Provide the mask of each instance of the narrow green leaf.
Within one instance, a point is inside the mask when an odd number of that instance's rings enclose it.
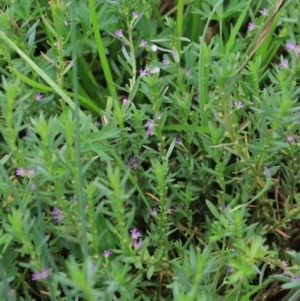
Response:
[[[127,62],[131,65],[132,65],[131,57],[130,56],[127,51],[125,47],[123,45],[122,50],[122,52]]]
[[[230,37],[226,45],[226,55],[229,54],[235,42],[235,39],[244,21],[246,16],[249,11],[249,7],[252,1],[253,0],[249,0],[246,5],[244,9],[234,27],[232,31],[231,29]]]
[[[124,68],[131,76],[133,75],[132,70],[130,67],[121,56],[118,55],[118,59],[121,64]]]
[[[150,267],[147,271],[146,275],[148,280],[150,280],[151,279],[154,272],[154,266],[153,265],[151,266]]]
[[[25,83],[41,91],[50,92],[55,92],[55,89],[39,83],[27,77],[23,74],[16,70],[12,68],[9,69],[14,73]],[[101,108],[90,99],[79,95],[78,97],[79,99],[85,107],[91,110],[95,113],[99,114]],[[65,94],[69,96],[74,97],[74,93],[70,92],[64,92]]]
[[[53,80],[37,65],[13,42],[1,31],[0,32],[0,39],[20,55],[20,56],[39,76],[43,78],[56,93],[61,96],[62,99],[74,110],[75,110],[75,105],[73,101],[70,98]],[[87,117],[80,109],[79,111],[79,116],[82,118],[86,119]],[[96,132],[98,131],[97,127],[93,124],[91,124],[91,130],[95,131]]]
[[[219,211],[210,201],[206,199],[206,203],[210,210],[213,215],[218,219],[219,219],[220,215]]]

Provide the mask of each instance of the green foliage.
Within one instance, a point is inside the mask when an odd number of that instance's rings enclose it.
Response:
[[[267,1],[178,1],[177,6],[167,6],[165,1],[101,0],[77,1],[57,0],[35,1],[5,1],[0,11],[0,68],[2,76],[0,86],[0,300],[151,300],[201,301],[298,300],[300,294],[299,215],[299,192],[300,172],[298,167],[300,110],[299,99],[299,1],[288,1],[267,7]],[[271,19],[272,24],[260,44],[261,35]],[[256,23],[248,29],[248,22]]]

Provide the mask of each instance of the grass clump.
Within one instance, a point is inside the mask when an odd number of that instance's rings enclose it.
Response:
[[[300,122],[299,87],[299,1],[197,1],[170,3],[166,1],[115,1],[93,0],[76,2],[63,0],[41,1],[3,1],[0,16],[0,67],[1,71],[0,112],[0,179],[1,195],[0,218],[0,300],[98,300],[156,300],[197,301],[298,300],[300,295],[299,218],[299,126]]]

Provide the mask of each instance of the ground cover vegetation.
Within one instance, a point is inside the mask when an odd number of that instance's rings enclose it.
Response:
[[[300,0],[180,0],[176,1],[144,0],[9,0],[0,2],[0,225],[0,300],[68,300],[221,301],[300,300],[300,189],[299,148],[300,106],[299,100],[300,42]]]

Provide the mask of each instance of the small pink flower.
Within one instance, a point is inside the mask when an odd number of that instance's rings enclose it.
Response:
[[[147,130],[147,132],[148,136],[152,136],[154,131],[153,129],[155,124],[154,120],[149,120],[149,122],[148,120],[146,124]]]
[[[294,53],[298,56],[300,56],[300,46],[296,45],[294,49]]]
[[[285,68],[283,69],[288,68],[288,63],[289,63],[287,59],[283,59],[279,64],[278,66],[281,68]]]
[[[157,214],[157,209],[156,208],[152,208],[149,213],[150,213],[151,216],[156,216]]]
[[[268,9],[267,8],[263,8],[263,9],[259,11],[263,16],[267,15],[268,11]]]
[[[153,120],[149,120],[148,122],[147,120],[146,127],[153,127],[154,125],[154,121]]]
[[[132,238],[136,240],[137,239],[141,237],[142,236],[140,232],[136,229],[131,229],[130,232]]]
[[[296,135],[290,134],[286,136],[286,141],[289,143],[291,143],[295,141],[295,136]]]
[[[123,33],[121,29],[120,29],[116,31],[115,34],[116,37],[121,38],[123,35]]]
[[[175,145],[176,144],[178,145],[182,143],[182,140],[180,136],[178,136],[175,141]]]
[[[24,168],[20,168],[18,169],[17,169],[15,173],[16,173],[17,176],[24,176],[25,174],[25,169]]]
[[[126,105],[128,105],[130,101],[126,98],[123,99],[123,104]]]
[[[53,219],[58,223],[62,222],[63,220],[63,215],[59,208],[55,207],[54,206],[53,212],[52,210]]]
[[[143,39],[142,38],[140,45],[141,47],[145,47],[147,45],[147,41]]]
[[[285,46],[286,50],[290,51],[288,50],[294,50],[296,46],[297,46],[295,41],[291,42],[287,42]]]
[[[39,272],[40,271],[35,271],[32,275],[32,280],[35,281],[43,279],[47,279],[50,275],[50,270],[48,269],[43,269]]]
[[[110,250],[104,250],[102,254],[103,254],[103,256],[107,258],[108,257],[112,254],[112,251]]]
[[[132,243],[133,247],[136,249],[140,249],[142,246],[142,241],[140,240],[134,240]]]
[[[255,29],[256,28],[256,24],[254,22],[250,22],[248,25],[248,30],[251,31]]]
[[[141,15],[135,12],[132,12],[132,14],[134,18],[137,18]]]
[[[240,109],[244,107],[243,103],[239,101],[239,102],[234,101],[234,104],[237,109]]]
[[[26,177],[30,178],[34,177],[36,173],[35,168],[31,167],[30,167],[26,169],[22,168],[20,168],[16,170],[16,175],[18,176],[22,176],[22,177],[26,176]]]
[[[147,70],[141,69],[139,70],[140,76],[147,76]]]
[[[169,65],[169,61],[170,62],[168,58],[164,58],[162,61],[162,64],[165,66]]]
[[[34,96],[34,98],[36,101],[40,101],[43,97],[44,96],[40,93],[36,93]]]

